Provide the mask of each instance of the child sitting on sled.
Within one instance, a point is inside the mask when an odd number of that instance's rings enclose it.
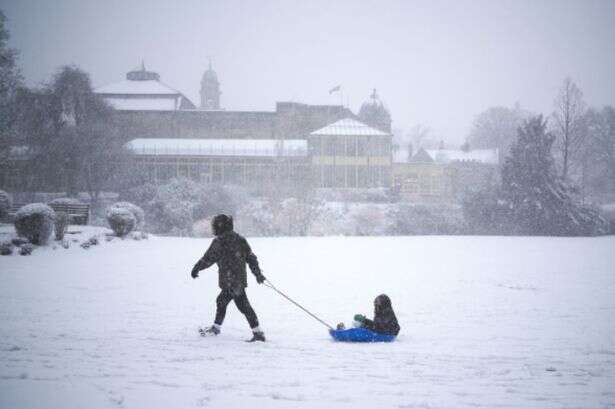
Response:
[[[358,314],[354,316],[355,326],[365,328],[380,334],[391,335],[395,336],[399,334],[400,328],[397,319],[393,310],[390,298],[384,294],[380,294],[374,301],[374,320],[367,319],[364,315]]]

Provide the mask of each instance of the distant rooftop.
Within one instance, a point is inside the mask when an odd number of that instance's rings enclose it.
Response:
[[[434,150],[427,150],[427,153],[433,158],[436,163],[447,164],[453,162],[476,162],[486,164],[498,165],[499,161],[498,149],[478,149],[465,151],[461,150],[436,149]]]
[[[125,145],[130,150],[136,155],[175,156],[242,156],[265,157],[307,157],[307,140],[303,139],[284,140],[272,139],[205,139],[141,138],[132,140]]]
[[[311,133],[310,136],[342,136],[346,135],[377,136],[388,136],[390,134],[371,127],[357,120],[350,118],[344,118]]]
[[[440,149],[420,149],[414,153],[413,158],[408,158],[408,149],[402,148],[394,152],[394,163],[425,163],[448,164],[458,162],[469,162],[496,165],[499,163],[499,156],[498,149],[478,149],[466,151],[462,150]]]
[[[146,70],[143,62],[141,68],[128,72],[125,80],[95,89],[96,93],[101,95],[108,103],[118,110],[164,110],[195,109],[194,104],[180,92],[172,88],[159,80],[159,75],[154,72]]]

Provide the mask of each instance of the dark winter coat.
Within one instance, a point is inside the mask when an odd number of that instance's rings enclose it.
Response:
[[[373,320],[365,319],[363,323],[364,327],[381,334],[392,335],[398,335],[400,328],[389,297],[383,294],[377,297],[374,318]]]
[[[214,238],[209,248],[201,259],[195,264],[195,269],[199,271],[208,268],[214,264],[218,264],[219,284],[220,289],[243,289],[247,287],[247,283],[246,262],[253,274],[258,278],[261,273],[256,255],[253,253],[246,239],[233,231],[227,231]]]

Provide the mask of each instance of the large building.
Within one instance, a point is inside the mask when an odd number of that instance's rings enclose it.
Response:
[[[251,185],[267,185],[309,183],[314,187],[333,188],[390,187],[391,151],[391,133],[360,122],[350,110],[340,105],[311,105],[293,102],[277,102],[275,111],[228,111],[220,108],[220,83],[210,64],[201,81],[201,105],[199,110],[182,94],[164,85],[157,73],[146,71],[144,66],[127,74],[126,81],[97,89],[98,93],[116,108],[116,115],[127,147],[131,150],[136,168],[144,180],[160,183],[174,177],[188,177],[208,183]],[[376,103],[375,92],[369,104]]]

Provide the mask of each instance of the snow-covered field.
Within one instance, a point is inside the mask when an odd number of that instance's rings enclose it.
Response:
[[[199,280],[189,278],[189,269],[209,244],[209,239],[151,238],[147,241],[114,241],[89,249],[39,249],[31,257],[0,257],[0,408],[186,408],[190,407],[235,408],[506,408],[615,408],[615,237],[587,238],[422,237],[320,238],[278,238],[250,240],[266,275],[273,283],[331,323],[350,321],[354,313],[372,314],[372,298],[383,292],[390,294],[403,330],[396,343],[355,345],[332,342],[324,327],[251,277],[248,294],[269,340],[264,344],[244,344],[250,333],[243,318],[232,304],[221,336],[206,340],[197,335],[197,326],[211,323],[217,291],[215,268],[202,272]]]

